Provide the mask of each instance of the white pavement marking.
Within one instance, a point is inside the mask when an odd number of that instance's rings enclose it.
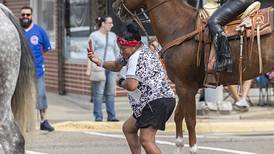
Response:
[[[208,150],[217,151],[225,152],[229,153],[238,154],[257,154],[255,153],[254,153],[243,151],[234,150],[221,148],[208,147],[202,146],[198,146],[198,149]],[[112,134],[107,134],[95,132],[84,132],[84,133],[92,135],[102,136],[106,137],[117,138],[124,139],[126,138],[122,135]],[[165,141],[156,140],[156,143],[161,144],[169,145],[174,146],[175,146],[175,143],[171,142]],[[190,146],[186,144],[183,146],[188,147]]]
[[[48,153],[43,153],[31,151],[26,151],[26,154],[46,154]]]
[[[155,137],[166,138],[175,138],[175,135],[158,135]],[[205,138],[208,136],[200,135],[195,136],[198,138]],[[183,139],[184,138],[188,138],[188,135],[184,135]]]
[[[96,132],[84,132],[84,133],[92,135],[102,136],[106,137],[117,138],[124,139],[126,138],[122,135],[109,134],[105,134]]]

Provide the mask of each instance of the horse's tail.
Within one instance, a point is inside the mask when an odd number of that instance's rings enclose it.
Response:
[[[20,37],[21,49],[20,68],[18,77],[14,94],[13,95],[11,105],[14,116],[20,128],[23,133],[26,132],[33,130],[35,127],[36,116],[35,115],[36,90],[35,68],[34,61],[31,50],[25,37],[22,29],[17,19],[12,13],[9,9],[2,5],[0,5],[0,7],[3,11],[9,18],[16,28],[18,32]]]

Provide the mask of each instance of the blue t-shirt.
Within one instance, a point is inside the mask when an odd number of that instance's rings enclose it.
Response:
[[[25,34],[26,38],[29,43],[31,49],[35,60],[36,73],[36,77],[39,78],[44,75],[45,70],[45,66],[43,52],[47,52],[47,51],[51,50],[51,47],[49,39],[45,31],[39,26],[35,24],[33,24],[33,26],[31,29],[25,30]]]

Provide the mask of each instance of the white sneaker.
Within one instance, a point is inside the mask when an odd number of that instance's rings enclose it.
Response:
[[[244,107],[248,108],[249,107],[249,103],[244,99],[242,99],[238,101],[235,103],[235,105],[240,107]]]

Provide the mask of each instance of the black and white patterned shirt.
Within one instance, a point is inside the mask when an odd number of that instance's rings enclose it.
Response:
[[[160,98],[175,98],[175,94],[168,83],[165,72],[159,60],[157,53],[151,51],[148,47],[144,45],[137,50],[127,61],[125,74],[127,78],[135,79],[139,81],[139,85],[135,91],[128,91],[129,102],[135,116],[137,117],[141,116],[141,110],[145,107],[147,103]]]

